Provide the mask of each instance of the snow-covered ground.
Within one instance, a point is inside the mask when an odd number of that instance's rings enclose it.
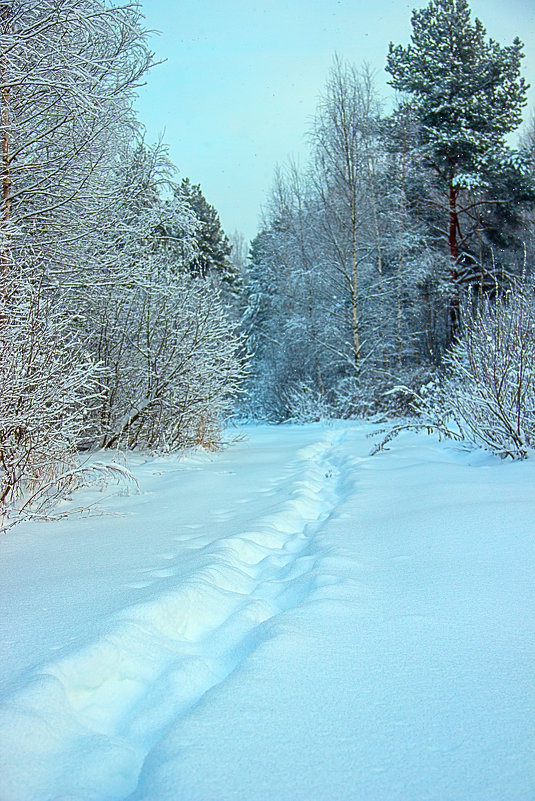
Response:
[[[403,435],[387,451],[370,458],[369,425],[352,423],[246,429],[247,437],[221,453],[137,461],[134,468],[142,493],[107,501],[111,515],[19,526],[1,538],[0,801],[335,801],[534,801],[535,787],[535,462],[508,464],[481,452],[469,452],[422,435]]]

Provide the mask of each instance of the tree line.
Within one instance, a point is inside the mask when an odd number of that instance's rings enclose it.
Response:
[[[251,414],[274,420],[315,419],[325,416],[411,411],[413,392],[435,380],[445,367],[445,356],[463,335],[463,326],[476,309],[503,296],[531,273],[534,254],[534,122],[514,150],[509,142],[522,121],[528,87],[520,72],[523,54],[520,39],[505,47],[488,38],[480,20],[472,20],[467,0],[431,0],[426,8],[413,11],[411,41],[407,46],[391,44],[385,60],[390,84],[397,93],[393,111],[386,113],[371,70],[335,58],[308,132],[309,154],[306,164],[290,162],[278,168],[262,228],[252,244],[247,292],[246,330],[254,357],[247,404]]]
[[[88,478],[79,454],[95,448],[138,447],[163,450],[218,443],[220,422],[240,384],[244,368],[243,350],[233,311],[238,277],[229,258],[230,248],[216,212],[187,178],[179,182],[163,144],[148,145],[133,109],[136,88],[154,61],[138,4],[111,5],[103,0],[13,0],[0,4],[0,96],[1,180],[0,247],[0,517],[8,527],[16,518],[49,514],[51,504]]]
[[[425,9],[413,11],[411,44],[391,46],[385,62],[397,97],[394,111],[386,114],[370,69],[335,58],[308,134],[310,157],[304,165],[291,162],[278,168],[262,227],[249,250],[239,233],[230,241],[199,186],[178,177],[163,143],[149,144],[132,108],[137,86],[154,61],[138,3],[113,5],[103,0],[9,0],[0,3],[0,516],[4,529],[20,519],[49,516],[55,503],[90,478],[123,471],[83,459],[98,448],[178,449],[197,444],[217,448],[224,417],[237,407],[239,414],[276,421],[416,411],[448,432],[450,423],[503,455],[524,456],[535,441],[532,394],[535,321],[530,280],[533,263],[535,124],[528,126],[516,150],[509,139],[521,122],[528,87],[521,75],[522,43],[499,46],[471,16],[466,0],[432,0]]]

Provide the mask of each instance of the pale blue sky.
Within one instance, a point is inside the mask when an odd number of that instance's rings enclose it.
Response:
[[[181,174],[200,184],[208,201],[217,208],[227,234],[239,229],[249,240],[258,230],[259,211],[270,187],[275,165],[290,156],[306,158],[305,134],[335,53],[359,65],[366,60],[377,72],[378,85],[387,99],[391,94],[384,68],[389,41],[405,43],[409,40],[411,8],[425,6],[428,2],[405,2],[401,0],[273,0],[257,4],[254,0],[141,0],[147,27],[162,32],[150,41],[157,58],[168,60],[148,73],[147,86],[141,89],[137,107],[152,141],[161,133]],[[525,44],[524,76],[535,85],[535,0],[471,0],[472,15],[480,18],[490,35],[502,44],[509,44],[517,34]],[[530,108],[535,108],[535,86],[530,90]]]

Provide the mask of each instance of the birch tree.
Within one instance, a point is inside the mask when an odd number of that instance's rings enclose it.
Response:
[[[331,244],[335,264],[340,274],[349,299],[352,359],[357,372],[361,363],[361,318],[359,301],[360,279],[364,264],[372,256],[373,247],[361,237],[364,194],[363,178],[365,158],[361,134],[362,108],[362,98],[361,87],[354,70],[337,59],[330,73],[325,90],[318,108],[311,136],[315,157],[318,193],[323,205],[323,223],[326,234]]]

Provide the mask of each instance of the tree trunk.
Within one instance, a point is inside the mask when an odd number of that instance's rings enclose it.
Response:
[[[356,235],[355,224],[353,221],[353,243],[352,250],[351,293],[352,321],[352,331],[355,366],[358,372],[360,365],[360,352],[359,329],[358,298],[358,281],[357,258]]]
[[[459,254],[457,236],[459,225],[457,202],[458,191],[450,179],[449,190],[449,219],[448,240],[451,262],[450,276],[452,285],[452,294],[450,302],[449,313],[450,330],[449,331],[449,344],[454,340],[458,333],[460,318],[460,304],[458,280],[458,264]]]
[[[359,328],[358,291],[358,260],[357,237],[357,222],[356,201],[354,188],[351,184],[350,189],[351,221],[352,235],[351,270],[351,297],[352,319],[352,331],[355,367],[358,373],[360,367],[360,351]],[[348,160],[348,176],[351,176],[349,158]]]
[[[7,55],[2,51],[0,58],[0,77],[2,85],[0,100],[1,114],[1,122],[3,130],[2,137],[2,200],[1,223],[0,266],[0,272],[3,280],[7,277],[8,269],[8,227],[11,214],[11,185],[9,149],[10,145],[9,132],[10,117],[9,108],[9,88],[6,84],[7,80]],[[0,6],[1,31],[2,35],[6,35],[9,16],[9,5]]]

